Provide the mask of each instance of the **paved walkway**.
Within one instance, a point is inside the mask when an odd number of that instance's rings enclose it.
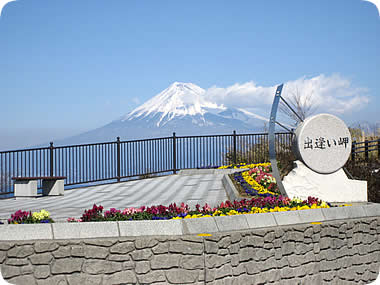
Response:
[[[66,190],[64,196],[56,197],[43,197],[24,199],[8,199],[0,200],[0,220],[9,219],[11,214],[20,209],[25,210],[37,211],[44,209],[50,212],[53,219],[58,221],[73,217],[79,218],[86,209],[92,208],[93,204],[102,205],[106,211],[111,208],[122,209],[129,207],[135,207],[157,205],[163,205],[167,206],[174,202],[178,204],[185,201],[192,208],[198,203],[202,206],[207,202],[210,206],[214,206],[219,203],[228,199],[222,183],[223,174],[198,174],[194,175],[173,175],[119,183],[95,186]]]

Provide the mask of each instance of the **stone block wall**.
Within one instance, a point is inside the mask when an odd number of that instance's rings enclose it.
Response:
[[[380,267],[380,217],[333,221],[320,224],[308,224],[216,233],[211,236],[186,235],[180,236],[125,237],[94,239],[51,240],[29,241],[0,241],[0,260],[2,276],[10,283],[19,285],[56,284],[218,284],[368,284],[378,278]]]

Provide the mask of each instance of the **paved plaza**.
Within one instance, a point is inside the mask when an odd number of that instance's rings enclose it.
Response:
[[[210,206],[214,206],[219,203],[228,199],[222,183],[223,174],[210,174],[180,175],[172,175],[125,182],[94,186],[66,190],[64,196],[30,198],[6,199],[0,200],[0,220],[5,220],[9,218],[11,214],[20,209],[25,210],[37,211],[44,209],[50,212],[53,219],[57,221],[65,220],[69,217],[74,217],[79,218],[86,209],[92,208],[93,204],[102,205],[106,211],[111,208],[122,209],[129,207],[135,207],[157,205],[163,205],[167,206],[171,203],[177,203],[185,202],[192,208],[198,203],[202,206],[207,202]]]

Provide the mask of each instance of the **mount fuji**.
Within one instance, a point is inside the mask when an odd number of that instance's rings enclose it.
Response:
[[[206,91],[195,84],[189,83],[174,82],[167,88],[146,102],[120,118],[102,127],[56,142],[58,145],[88,143],[108,141],[114,141],[119,136],[121,140],[125,140],[171,136],[175,131],[177,136],[187,135],[218,134],[228,134],[235,130],[239,133],[250,133],[261,130],[267,119],[241,108],[228,108],[223,105],[219,105],[207,98]]]

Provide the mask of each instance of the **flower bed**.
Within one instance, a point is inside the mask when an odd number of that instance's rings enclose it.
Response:
[[[11,214],[11,219],[8,219],[8,224],[24,224],[45,223],[50,223],[55,222],[50,217],[50,213],[43,209],[39,212],[35,212],[18,210],[13,214]]]
[[[316,198],[310,197],[306,200],[294,199],[292,200],[282,196],[274,196],[272,197],[259,197],[230,202],[230,201],[223,202],[217,207],[211,208],[207,203],[202,207],[198,204],[194,209],[190,209],[188,205],[183,203],[178,206],[174,203],[167,206],[160,205],[156,206],[135,208],[127,208],[120,210],[113,208],[103,213],[103,207],[94,204],[92,209],[85,210],[85,211],[80,219],[69,218],[67,222],[82,222],[105,221],[151,220],[160,220],[179,219],[198,218],[220,216],[226,216],[273,212],[301,210],[323,208],[329,208],[331,205]]]
[[[245,193],[249,196],[260,196],[265,197],[276,196],[280,195],[275,178],[269,173],[272,171],[270,163],[260,163],[258,164],[251,164],[242,168],[250,168],[248,171],[238,172],[230,175],[234,180],[238,186],[242,188],[241,192]]]
[[[296,199],[290,199],[281,195],[269,197],[257,197],[250,199],[244,199],[240,201],[229,201],[223,202],[216,207],[212,208],[206,203],[203,207],[196,205],[195,209],[191,209],[187,204],[181,203],[178,207],[174,202],[168,206],[159,205],[157,206],[134,208],[132,207],[121,210],[112,208],[103,213],[104,208],[100,205],[94,204],[92,208],[84,211],[80,219],[72,218],[68,218],[67,222],[83,222],[106,221],[121,221],[144,220],[159,220],[180,219],[199,218],[219,216],[229,216],[245,214],[250,214],[274,212],[302,210],[324,208],[328,208],[332,207],[330,204],[322,201],[317,198],[310,197],[306,200]],[[47,211],[43,210],[37,213],[25,212],[18,210],[8,221],[9,224],[42,223],[50,223],[54,222]],[[341,206],[350,206],[346,204]]]

